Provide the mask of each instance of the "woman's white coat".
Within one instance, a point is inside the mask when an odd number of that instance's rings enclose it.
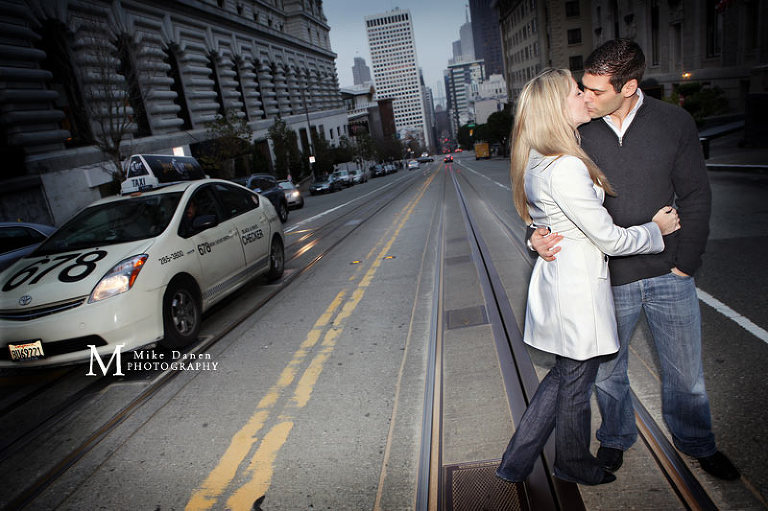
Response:
[[[525,175],[525,188],[533,225],[550,227],[551,232],[563,234],[564,238],[559,245],[562,249],[551,263],[538,258],[533,271],[529,287],[524,339],[527,344],[542,350],[577,360],[582,360],[616,352],[619,346],[613,300],[608,269],[608,256],[653,253],[661,252],[665,247],[659,227],[653,222],[627,228],[617,227],[603,206],[604,192],[601,187],[594,185],[583,162],[574,156],[543,156],[532,150]]]

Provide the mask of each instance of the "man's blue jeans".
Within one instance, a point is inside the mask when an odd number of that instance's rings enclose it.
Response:
[[[580,361],[557,356],[555,365],[540,383],[534,396],[524,414],[504,454],[496,475],[508,481],[521,482],[527,478],[551,433],[555,428],[556,450],[554,473],[558,478],[586,484],[596,484],[602,481],[604,472],[596,458],[589,451],[591,432],[590,396],[600,358],[596,358]]]
[[[705,388],[701,355],[701,315],[693,277],[681,277],[671,273],[664,275],[613,287],[620,346],[619,352],[615,355],[603,358],[596,379],[596,394],[603,421],[596,435],[602,446],[626,450],[636,441],[637,434],[627,372],[629,343],[641,312],[645,313],[661,366],[663,417],[672,435],[675,446],[683,452],[694,457],[704,457],[714,454],[717,449],[712,431],[709,401]]]

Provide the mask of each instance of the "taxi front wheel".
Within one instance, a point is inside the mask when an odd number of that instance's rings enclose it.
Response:
[[[285,202],[280,202],[278,208],[278,215],[281,222],[284,223],[287,221],[288,215],[288,210],[287,203]]]
[[[164,337],[162,344],[171,349],[185,346],[196,340],[200,329],[202,316],[199,301],[189,284],[183,281],[175,281],[168,286],[163,299],[163,313]]]

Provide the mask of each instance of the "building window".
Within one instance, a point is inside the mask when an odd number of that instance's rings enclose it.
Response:
[[[579,17],[580,15],[579,0],[573,1],[565,1],[565,9],[566,17],[569,18]]]
[[[60,22],[51,20],[42,27],[41,36],[38,47],[46,53],[46,58],[41,63],[42,68],[52,73],[52,79],[48,86],[59,94],[55,102],[55,108],[64,113],[64,118],[61,122],[62,129],[69,131],[70,135],[65,141],[65,147],[75,147],[91,144],[93,140],[93,136],[88,117],[87,108],[78,77],[72,62],[70,53],[71,43],[70,35],[65,25]]]
[[[209,77],[213,82],[213,86],[219,107],[218,108],[217,113],[224,117],[226,116],[226,111],[219,73],[218,67],[217,56],[214,52],[208,55],[208,65],[210,72]]]
[[[721,51],[723,17],[717,8],[718,0],[706,0],[706,57],[713,57],[719,56]]]
[[[651,19],[651,65],[659,65],[659,22],[659,4],[658,0],[651,0],[651,7],[650,15]]]
[[[145,97],[141,87],[141,82],[135,56],[136,52],[131,36],[124,34],[118,37],[115,43],[117,48],[119,62],[118,73],[124,76],[127,86],[128,100],[133,112],[133,120],[137,127],[136,136],[143,137],[152,135],[148,116],[145,104]]]
[[[245,115],[246,120],[250,120],[250,116],[247,105],[245,95],[242,74],[243,76],[243,63],[241,58],[236,57],[234,62],[233,69],[235,76],[236,87],[235,88],[241,103],[241,110]]]
[[[572,71],[580,71],[584,69],[583,64],[583,57],[580,55],[574,56],[569,57],[569,69]]]
[[[571,45],[576,44],[580,44],[582,41],[581,28],[576,28],[574,29],[569,29],[567,32],[567,36],[568,44]]]
[[[170,89],[177,94],[173,102],[180,107],[179,111],[177,115],[182,121],[181,130],[188,130],[193,128],[190,112],[186,98],[185,91],[179,65],[175,46],[164,49],[165,56],[164,61],[169,67],[167,74],[172,81]]]

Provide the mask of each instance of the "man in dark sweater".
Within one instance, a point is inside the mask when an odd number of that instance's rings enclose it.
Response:
[[[700,265],[708,234],[711,198],[706,169],[694,121],[685,110],[644,95],[638,87],[645,69],[645,58],[639,46],[630,40],[613,40],[599,47],[588,57],[582,82],[587,103],[593,121],[580,127],[582,146],[604,173],[616,192],[614,197],[606,196],[604,205],[617,225],[627,227],[645,222],[663,205],[676,205],[682,228],[665,238],[665,250],[659,254],[618,257],[609,260],[620,343],[620,350],[601,364],[596,381],[596,394],[602,417],[597,437],[601,444],[597,454],[606,469],[614,472],[622,465],[624,451],[636,441],[637,434],[627,372],[629,343],[641,312],[645,313],[662,368],[662,414],[678,449],[698,459],[703,469],[716,477],[728,480],[736,479],[741,475],[728,458],[717,450],[711,427],[709,400],[705,389],[701,353],[701,317],[693,275]],[[552,259],[559,248],[535,233],[530,242],[545,259]]]

